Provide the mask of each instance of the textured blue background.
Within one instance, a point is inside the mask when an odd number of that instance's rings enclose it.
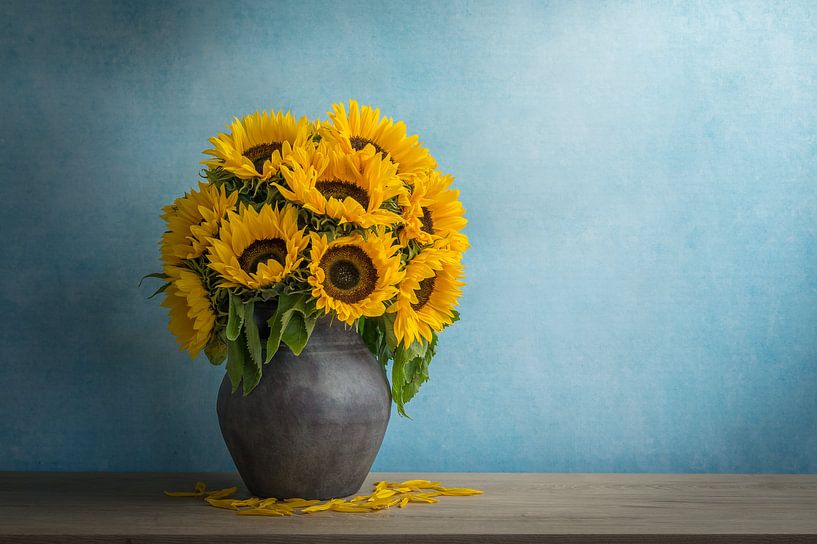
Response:
[[[334,102],[356,97],[408,122],[457,181],[469,216],[468,286],[461,306],[464,319],[443,336],[430,381],[408,408],[415,420],[393,419],[375,467],[382,470],[596,471],[817,471],[817,8],[814,3],[559,3],[449,2],[371,4],[58,2],[0,1],[0,86],[2,199],[0,203],[0,469],[166,470],[232,468],[214,414],[214,397],[224,370],[180,354],[166,328],[166,312],[136,284],[143,273],[158,269],[159,209],[194,184],[207,139],[234,115],[273,107],[317,117]]]

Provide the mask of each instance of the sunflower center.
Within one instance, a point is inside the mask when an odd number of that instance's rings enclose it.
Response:
[[[432,276],[419,282],[419,287],[415,291],[418,301],[416,304],[411,304],[411,307],[416,311],[418,311],[427,304],[434,289],[436,276]]]
[[[243,155],[251,161],[256,169],[259,173],[263,173],[263,165],[266,160],[270,159],[274,152],[282,150],[282,142],[272,142],[270,143],[264,143],[256,145],[244,151]]]
[[[285,241],[279,238],[271,239],[260,239],[253,242],[244,250],[238,259],[240,267],[247,273],[256,273],[259,264],[266,262],[272,259],[276,261],[283,266],[286,262],[287,250]]]
[[[326,277],[324,288],[329,296],[346,303],[356,303],[370,295],[375,290],[378,277],[377,271],[371,259],[364,250],[356,246],[337,246],[327,250],[320,262],[319,266],[324,270]]]
[[[331,283],[340,289],[348,290],[353,288],[359,284],[360,280],[360,273],[355,264],[349,261],[338,261],[331,266],[329,271]]]
[[[349,197],[358,202],[364,209],[368,208],[369,202],[369,196],[366,190],[351,182],[340,180],[326,180],[316,182],[315,187],[326,199],[334,198],[342,202],[345,198]]]
[[[422,230],[430,234],[434,234],[434,224],[431,213],[427,207],[422,207],[423,216],[420,220],[422,224]]]
[[[355,136],[350,138],[350,143],[353,148],[358,151],[363,149],[369,144],[373,146],[377,152],[381,153],[385,155],[386,153],[384,149],[370,139],[364,138],[360,136]]]

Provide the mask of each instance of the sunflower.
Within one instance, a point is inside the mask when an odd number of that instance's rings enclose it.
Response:
[[[414,178],[411,192],[402,194],[397,200],[403,211],[404,226],[400,233],[400,242],[404,245],[410,240],[415,240],[421,244],[430,244],[440,239],[455,238],[458,245],[463,250],[468,247],[466,236],[458,232],[467,224],[464,214],[464,207],[458,199],[459,190],[449,188],[453,180],[453,176],[441,174],[437,171],[428,171]]]
[[[460,232],[454,232],[447,237],[439,239],[434,243],[434,247],[446,249],[449,249],[460,254],[464,253],[470,246],[470,244],[467,236]]]
[[[209,245],[208,239],[217,233],[225,213],[235,207],[238,196],[237,192],[226,194],[225,189],[199,182],[199,188],[174,201],[172,205],[164,206],[162,218],[167,222],[167,231],[162,235],[161,246],[162,261],[167,265],[179,264],[183,259],[193,259],[201,256]]]
[[[305,144],[309,138],[311,125],[305,116],[298,120],[290,113],[262,111],[246,116],[241,119],[235,118],[230,127],[230,135],[222,133],[209,139],[215,148],[203,152],[216,158],[203,161],[204,164],[212,168],[220,167],[243,179],[259,178],[266,181],[278,172],[281,164],[285,160],[295,147]]]
[[[453,311],[461,294],[463,268],[459,260],[460,254],[454,251],[429,247],[420,252],[406,265],[404,278],[400,284],[397,299],[387,310],[391,313],[395,313],[394,332],[398,341],[408,347],[412,342],[422,340],[431,341],[433,332],[439,332],[447,325],[453,323]]]
[[[198,274],[188,269],[174,266],[166,266],[165,271],[169,278],[170,283],[165,292],[165,298],[162,304],[170,310],[169,328],[180,345],[180,349],[187,350],[191,358],[195,358],[198,353],[208,344],[216,319],[208,293]]]
[[[238,287],[243,286],[254,289],[267,287],[279,282],[300,264],[302,260],[301,253],[305,248],[309,240],[304,234],[304,229],[299,230],[297,223],[297,209],[293,206],[285,206],[282,210],[265,203],[258,212],[253,206],[242,206],[239,213],[229,212],[228,217],[221,227],[218,238],[211,239],[212,245],[209,253],[210,267],[223,277],[218,287]]]
[[[396,284],[401,280],[400,258],[392,236],[381,229],[365,238],[358,234],[338,238],[330,242],[323,235],[311,234],[312,242],[309,284],[312,288],[311,294],[316,300],[316,307],[328,313],[334,310],[341,321],[351,325],[361,316],[374,317],[382,315],[385,310],[385,303],[397,293]]]
[[[340,223],[352,222],[364,228],[379,225],[390,225],[401,222],[400,216],[382,207],[384,202],[405,192],[405,185],[396,175],[396,166],[387,159],[379,155],[366,155],[359,153],[348,154],[322,146],[313,150],[303,146],[294,154],[289,166],[283,166],[281,170],[289,188],[274,183],[285,198],[298,203],[314,213],[338,219]]]
[[[356,101],[350,99],[348,115],[344,104],[333,104],[333,111],[328,113],[332,123],[323,126],[322,135],[328,141],[336,144],[347,153],[363,150],[370,154],[381,153],[390,157],[398,166],[398,172],[403,178],[421,170],[436,167],[436,162],[418,140],[417,134],[407,138],[405,125],[402,121],[395,123],[391,118],[381,117],[379,109],[373,109],[369,106],[359,106]]]

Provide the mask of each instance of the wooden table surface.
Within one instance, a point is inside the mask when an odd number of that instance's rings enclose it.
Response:
[[[239,485],[238,497],[248,497],[235,473],[0,473],[0,543],[115,542],[138,544],[156,542],[183,543],[389,543],[566,542],[652,542],[686,543],[701,542],[817,542],[817,475],[699,475],[487,473],[371,473],[360,493],[369,493],[372,481],[421,478],[440,481],[447,486],[474,487],[485,491],[485,495],[440,498],[439,504],[416,504],[365,514],[326,512],[288,517],[250,517],[207,506],[200,498],[168,498],[162,491],[191,489],[197,479],[206,482],[209,490]]]

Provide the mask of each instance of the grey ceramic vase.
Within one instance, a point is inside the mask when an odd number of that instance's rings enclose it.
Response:
[[[222,434],[238,470],[249,491],[256,497],[327,499],[347,496],[358,492],[373,463],[382,442],[390,416],[391,396],[384,369],[366,347],[358,333],[336,320],[326,317],[318,320],[311,338],[300,356],[295,356],[283,343],[270,363],[264,366],[261,381],[249,395],[243,396],[241,388],[232,394],[229,379],[225,376],[218,393],[217,410]],[[256,319],[263,328],[263,317]]]

